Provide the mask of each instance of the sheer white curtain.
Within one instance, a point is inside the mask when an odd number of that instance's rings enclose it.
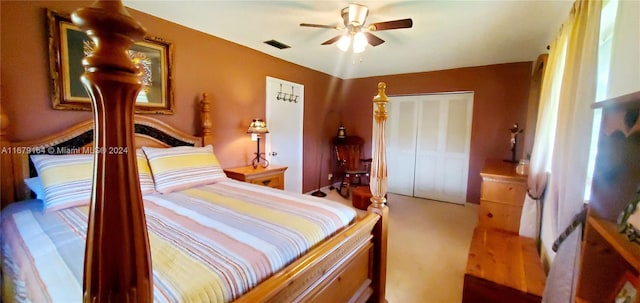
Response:
[[[547,182],[547,174],[550,168],[551,156],[554,142],[558,109],[559,93],[564,67],[566,47],[569,28],[563,25],[557,38],[550,45],[551,49],[546,66],[541,89],[534,144],[532,151],[528,176],[528,191],[525,197],[520,226],[520,235],[538,239],[539,234],[541,215],[541,198]]]
[[[593,111],[590,106],[595,100],[599,24],[602,2],[598,0],[579,0],[575,2],[568,19],[564,24],[555,46],[564,45],[564,58],[557,59],[564,62],[560,75],[548,74],[559,87],[550,89],[558,92],[550,94],[552,98],[557,97],[557,115],[555,133],[550,158],[550,174],[544,200],[541,235],[542,249],[552,261],[556,256],[559,262],[552,262],[542,302],[572,302],[574,295],[574,278],[579,256],[580,246],[580,230],[576,230],[561,246],[557,256],[551,251],[551,246],[560,233],[570,224],[574,216],[582,210],[584,202],[585,183],[593,117]]]
[[[570,224],[573,217],[582,210],[589,151],[588,147],[591,139],[591,126],[593,115],[590,105],[595,101],[595,97],[598,39],[601,1],[578,0],[574,4],[572,11],[552,44],[541,92],[540,106],[528,182],[529,192],[525,199],[520,234],[537,238],[540,219],[540,203],[537,199],[546,190],[543,200],[541,230],[542,250],[552,261],[556,254],[550,249],[558,235]],[[565,240],[558,253],[558,262],[552,262],[543,301],[548,302],[569,302],[573,300],[574,276],[578,262],[580,238],[577,231]]]
[[[542,242],[549,253],[551,245],[558,235],[568,226],[575,215],[582,210],[584,201],[585,181],[589,152],[588,147],[591,140],[591,129],[593,118],[593,111],[591,107],[595,100],[596,76],[599,23],[601,2],[582,0],[576,3],[568,24],[571,28],[571,32],[567,39],[565,66],[560,89],[556,133],[551,160],[551,173],[548,190],[545,199],[545,210],[543,214]]]

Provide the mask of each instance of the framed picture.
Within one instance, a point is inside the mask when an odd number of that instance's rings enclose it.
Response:
[[[638,191],[632,202],[628,204],[623,211],[619,214],[618,219],[618,228],[619,232],[623,233],[630,241],[640,244],[640,209],[638,209],[640,206],[640,185]]]
[[[49,41],[49,60],[53,108],[65,110],[91,110],[91,102],[89,96],[79,78],[84,71],[82,64],[82,59],[93,51],[94,42],[82,31],[71,22],[69,15],[63,15],[51,10],[47,10]],[[172,78],[172,58],[173,48],[172,44],[156,37],[146,37],[143,41],[135,43],[129,50],[129,55],[140,71],[139,75],[142,88],[136,99],[135,107],[136,113],[172,114],[174,109]]]
[[[637,295],[638,277],[631,273],[631,272],[626,271],[618,283],[616,288],[615,297],[609,302],[620,303],[634,303],[636,299]]]

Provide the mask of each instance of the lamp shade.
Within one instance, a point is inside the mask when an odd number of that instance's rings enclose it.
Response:
[[[368,43],[366,38],[363,32],[359,32],[354,35],[353,42],[353,52],[356,53],[360,53],[364,51],[367,44]]]
[[[269,132],[267,128],[266,122],[261,119],[253,119],[247,131],[247,133],[258,134],[264,133],[268,133]]]
[[[344,34],[339,40],[337,44],[337,47],[341,50],[346,52],[349,48],[351,44],[351,38],[348,34]]]

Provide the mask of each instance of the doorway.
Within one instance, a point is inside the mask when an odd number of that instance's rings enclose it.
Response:
[[[387,144],[389,178],[388,183],[389,192],[411,196],[461,204],[466,203],[473,104],[473,92],[446,93],[390,97],[388,106],[389,118],[386,138]]]
[[[266,77],[266,121],[269,132],[265,137],[265,152],[267,160],[273,165],[281,165],[289,167],[285,172],[285,181],[284,190],[298,193],[302,193],[302,166],[303,144],[303,120],[304,98],[304,85],[291,82],[271,77]]]

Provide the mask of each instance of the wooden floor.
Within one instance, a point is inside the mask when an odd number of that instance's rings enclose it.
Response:
[[[460,303],[462,299],[462,289],[468,252],[474,228],[477,224],[478,208],[476,204],[459,205],[391,194],[388,197],[390,210],[387,285],[387,298],[389,302],[428,303]],[[350,205],[351,201],[340,197],[334,190],[322,189],[328,194],[327,198]]]

